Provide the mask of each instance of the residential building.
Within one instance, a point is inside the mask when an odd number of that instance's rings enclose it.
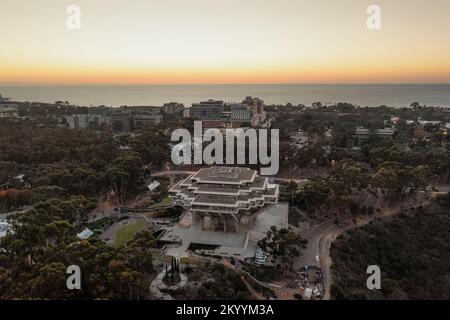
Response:
[[[258,126],[262,124],[266,119],[266,113],[264,110],[264,101],[260,99],[255,97],[248,96],[243,100],[242,104],[248,107],[253,112],[252,119],[252,126]]]

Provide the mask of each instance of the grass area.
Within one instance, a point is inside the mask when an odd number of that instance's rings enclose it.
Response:
[[[158,203],[155,204],[150,207],[154,208],[169,206],[171,204],[172,200],[170,197],[167,197],[165,198]]]
[[[118,247],[123,245],[127,243],[129,241],[140,231],[144,229],[144,222],[140,221],[137,221],[137,222],[127,225],[123,227],[118,230],[116,236],[116,240],[114,244],[114,246]]]

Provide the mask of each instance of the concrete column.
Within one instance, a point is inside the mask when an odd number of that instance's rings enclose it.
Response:
[[[239,219],[233,214],[231,214],[232,219],[233,217],[235,227],[235,231],[236,233],[238,232],[239,224]]]

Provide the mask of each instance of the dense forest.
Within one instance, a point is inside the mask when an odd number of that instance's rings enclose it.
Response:
[[[429,210],[410,215],[403,214],[389,222],[376,221],[364,227],[356,229],[338,238],[332,245],[331,249],[333,282],[331,292],[333,299],[450,299],[450,196],[440,198],[441,209]],[[381,290],[369,290],[366,286],[367,275],[366,268],[370,265],[378,265],[381,270]]]
[[[145,232],[138,233],[133,240],[118,248],[108,246],[103,242],[94,238],[80,241],[76,236],[86,225],[88,215],[96,206],[98,197],[108,191],[114,191],[122,198],[132,195],[143,185],[144,165],[160,167],[167,153],[167,141],[163,133],[154,128],[121,139],[108,132],[98,132],[91,130],[68,130],[51,120],[11,122],[3,119],[0,125],[0,184],[6,189],[0,190],[0,211],[7,212],[28,205],[29,210],[13,213],[9,217],[13,227],[12,232],[0,239],[0,299],[139,299],[148,298],[148,284],[153,272],[152,249],[156,246],[152,234]],[[66,267],[73,264],[81,266],[83,279],[83,290],[68,290],[66,286]]]
[[[108,191],[115,191],[122,199],[135,193],[144,174],[144,166],[159,168],[164,162],[168,156],[168,139],[164,134],[161,129],[153,128],[143,130],[132,136],[114,136],[108,132],[97,132],[93,130],[72,130],[59,126],[54,122],[48,119],[44,125],[40,122],[29,121],[15,122],[5,120],[0,123],[0,191],[4,186],[9,191],[0,193],[0,208],[9,209],[22,205],[28,205],[40,200],[56,197],[66,197],[74,195],[93,196],[98,196]],[[14,179],[18,174],[22,179]]]

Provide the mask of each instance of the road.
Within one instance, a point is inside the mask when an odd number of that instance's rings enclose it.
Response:
[[[308,241],[306,248],[302,252],[302,256],[295,262],[295,267],[300,268],[304,266],[319,266],[319,244],[321,241],[332,229],[334,225],[332,218],[312,228],[305,230],[301,232],[302,237]]]
[[[169,176],[171,186],[172,185],[176,184],[175,183],[174,179],[176,175],[191,175],[195,173],[195,171],[175,170],[162,170],[164,171],[160,171],[152,173],[151,175],[152,179],[154,177]]]
[[[342,222],[338,225],[334,224],[333,219],[328,220],[312,228],[302,231],[301,234],[308,242],[307,247],[303,250],[303,254],[295,264],[296,269],[305,266],[315,266],[320,267],[324,275],[324,282],[325,291],[323,299],[326,300],[330,299],[331,275],[331,265],[330,248],[333,241],[340,235],[354,228],[363,226],[376,219],[385,219],[400,213],[413,207],[417,207],[421,203],[425,206],[430,202],[427,200],[423,201],[423,196],[404,205],[403,209],[400,205],[382,210],[382,212],[371,216],[365,216],[359,219],[354,223],[352,219],[348,219]]]
[[[195,173],[195,171],[176,170],[166,170],[164,171],[160,171],[152,173],[151,174],[152,178],[153,177],[168,175],[191,175]]]

